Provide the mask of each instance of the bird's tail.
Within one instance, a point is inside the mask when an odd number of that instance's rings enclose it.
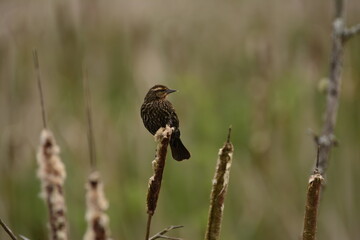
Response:
[[[180,138],[178,137],[171,138],[170,143],[170,144],[172,155],[172,156],[175,160],[180,161],[187,159],[189,159],[191,155],[190,154],[189,152],[183,144]]]

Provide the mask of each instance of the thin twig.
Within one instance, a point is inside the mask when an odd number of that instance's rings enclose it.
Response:
[[[30,240],[30,239],[22,235],[19,235],[20,239],[25,240]]]
[[[25,240],[30,240],[30,239],[22,235],[19,235],[20,239]]]
[[[1,218],[0,219],[0,224],[7,233],[11,238],[13,240],[17,240],[16,236],[14,234],[9,227],[5,224]]]
[[[42,89],[41,76],[39,62],[37,51],[35,48],[33,51],[33,58],[34,66],[36,71],[37,77],[37,81],[38,89],[40,97],[41,110],[42,116],[43,126],[46,130],[47,126],[46,115],[45,108],[43,91]]]
[[[162,235],[155,238],[156,239],[161,239],[176,240],[183,240],[180,238],[171,237],[164,235]]]
[[[174,229],[182,228],[185,226],[180,225],[176,225],[178,226],[171,226],[167,228],[164,229],[150,238],[149,239],[149,240],[153,240],[161,238],[166,239],[177,240],[181,240],[181,238],[176,238],[165,236],[164,234]]]
[[[356,25],[345,29],[343,35],[343,41],[347,41],[348,40],[357,34],[360,34],[360,24],[358,24]]]
[[[91,169],[94,170],[96,169],[96,154],[95,141],[93,133],[92,115],[91,108],[91,98],[89,85],[88,80],[88,73],[86,68],[84,66],[83,73],[83,80],[84,98],[86,114],[87,122],[87,134],[88,144],[90,156],[90,161]]]

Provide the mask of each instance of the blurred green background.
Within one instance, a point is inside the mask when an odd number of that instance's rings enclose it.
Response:
[[[147,90],[156,83],[164,84],[179,91],[169,97],[179,115],[183,141],[193,155],[189,161],[177,162],[168,158],[157,211],[153,220],[152,233],[174,224],[182,224],[186,227],[169,234],[191,240],[202,239],[205,231],[210,191],[218,150],[226,139],[228,125],[233,125],[232,139],[235,149],[221,235],[223,240],[252,239],[299,239],[302,229],[307,182],[315,161],[316,151],[312,138],[307,132],[310,127],[315,132],[320,132],[323,118],[325,96],[318,88],[319,81],[328,75],[333,1],[287,0],[262,1],[164,0],[99,1],[93,0],[57,1],[1,0],[0,6],[0,216],[16,231],[34,240],[47,238],[47,213],[44,202],[39,198],[40,185],[36,175],[36,154],[42,125],[35,73],[32,60],[32,49],[38,49],[49,126],[60,145],[68,176],[65,187],[71,239],[81,239],[85,230],[84,184],[90,171],[86,135],[82,83],[82,65],[87,64],[91,91],[98,164],[104,180],[106,194],[110,204],[111,231],[114,239],[131,240],[144,238],[146,217],[145,202],[148,179],[151,175],[155,144],[152,137],[145,129],[140,118],[139,110]],[[360,194],[358,184],[360,180],[360,106],[360,36],[347,43],[345,51],[342,92],[336,133],[341,146],[333,150],[326,180],[326,187],[321,201],[318,230],[318,239],[360,239]],[[359,22],[360,1],[347,1],[347,21],[349,25]],[[1,229],[0,239],[8,239]]]

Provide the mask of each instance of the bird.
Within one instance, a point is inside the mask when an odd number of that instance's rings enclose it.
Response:
[[[143,103],[141,107],[141,116],[144,125],[147,130],[153,135],[157,132],[159,128],[164,127],[168,125],[174,129],[170,139],[170,145],[172,156],[175,160],[180,161],[191,158],[190,152],[186,148],[182,142],[180,138],[179,120],[174,108],[170,102],[165,98],[170,94],[177,91],[167,87],[163,85],[158,84],[150,88],[145,97]]]

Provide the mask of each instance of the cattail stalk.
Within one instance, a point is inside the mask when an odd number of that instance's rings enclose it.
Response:
[[[88,226],[83,240],[105,240],[110,239],[109,237],[110,233],[109,228],[109,217],[105,212],[108,208],[108,202],[105,197],[104,192],[104,188],[103,183],[101,180],[100,175],[96,170],[89,175],[88,183],[87,181],[86,187],[87,191],[86,196],[86,201],[87,207],[86,218]]]
[[[230,170],[232,161],[233,151],[234,149],[230,139],[231,128],[229,128],[228,138],[223,147],[219,150],[219,154],[214,178],[213,179],[212,189],[210,199],[210,204],[208,222],[207,228],[205,236],[205,240],[215,240],[219,239],[221,227],[222,218],[224,209],[224,203],[230,176]]]
[[[37,175],[41,182],[41,196],[45,201],[48,207],[49,216],[50,238],[52,240],[68,240],[68,234],[66,216],[66,208],[64,196],[64,182],[66,177],[66,173],[64,165],[59,156],[60,149],[56,143],[52,133],[48,129],[43,129],[41,133],[40,144],[37,155],[38,169]]]
[[[89,85],[88,80],[88,74],[87,69],[84,65],[83,70],[83,81],[84,95],[85,109],[87,124],[87,135],[88,145],[90,157],[90,165],[93,172],[96,168],[96,151],[95,140],[93,132],[92,110],[91,99],[91,94]]]
[[[149,240],[150,233],[151,219],[155,212],[160,191],[161,187],[162,179],[165,163],[167,153],[167,149],[173,129],[168,126],[164,127],[166,128],[161,128],[156,132],[155,136],[155,140],[157,143],[156,156],[152,163],[154,174],[149,180],[148,190],[147,197],[147,209],[148,219],[147,223],[146,236],[145,240]]]
[[[41,77],[39,60],[38,56],[37,51],[35,48],[33,51],[33,61],[36,72],[37,78],[37,83],[40,99],[41,110],[43,125],[44,128],[47,128],[46,114],[45,109],[45,105],[43,92],[42,88]]]

